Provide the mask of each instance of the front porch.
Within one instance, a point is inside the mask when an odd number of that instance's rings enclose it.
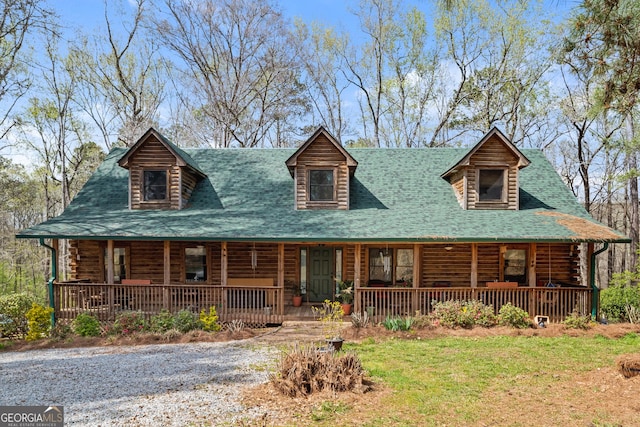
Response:
[[[314,319],[312,304],[307,303],[301,307],[294,307],[284,301],[285,288],[275,286],[215,286],[200,284],[176,285],[150,284],[118,284],[63,282],[54,284],[54,305],[56,319],[73,320],[79,313],[86,312],[93,314],[101,321],[113,321],[119,312],[130,310],[143,312],[147,319],[164,309],[173,313],[185,309],[197,312],[215,307],[221,321],[243,320],[249,326],[263,326],[269,324],[280,324],[284,321],[293,320]],[[430,287],[420,288],[392,287],[386,288],[362,287],[355,289],[354,302],[354,312],[368,312],[373,322],[380,322],[389,316],[414,316],[418,313],[429,314],[435,301],[459,300],[478,300],[493,307],[496,315],[504,304],[509,303],[528,312],[531,317],[538,315],[548,316],[551,322],[561,322],[574,310],[586,316],[592,312],[593,294],[591,289],[570,287],[549,288],[543,287],[492,288],[486,287]]]

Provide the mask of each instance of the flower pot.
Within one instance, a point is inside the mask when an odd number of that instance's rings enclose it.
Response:
[[[303,297],[300,295],[296,296],[293,296],[293,306],[295,307],[299,307],[302,305]]]
[[[344,315],[350,315],[351,313],[352,308],[352,304],[342,304],[342,308],[344,313]]]
[[[328,339],[326,340],[328,348],[333,350],[334,351],[340,351],[342,347],[342,345],[344,341],[342,338],[334,338],[332,339]]]

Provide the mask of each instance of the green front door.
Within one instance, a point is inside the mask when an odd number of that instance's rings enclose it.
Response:
[[[332,248],[320,247],[312,247],[310,250],[310,265],[308,293],[309,301],[314,302],[321,302],[326,299],[333,300],[335,287],[333,281],[333,252]]]

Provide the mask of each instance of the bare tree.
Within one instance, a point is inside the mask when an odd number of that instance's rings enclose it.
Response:
[[[182,79],[190,90],[189,98],[193,114],[197,117],[207,117],[212,145],[251,147],[260,145],[271,136],[273,145],[281,145],[280,141],[274,141],[272,132],[289,125],[296,115],[306,110],[306,99],[302,98],[303,89],[299,77],[300,73],[291,33],[282,15],[269,1],[232,0],[189,2],[166,0],[166,15],[154,17],[154,24],[165,45],[179,57],[183,66]]]
[[[21,140],[24,146],[35,154],[37,164],[42,165],[42,178],[48,218],[58,215],[72,200],[71,186],[75,171],[68,168],[75,148],[81,145],[88,139],[85,125],[78,117],[73,108],[72,100],[78,85],[76,74],[72,71],[74,64],[69,57],[65,58],[58,54],[58,41],[55,37],[48,40],[43,61],[39,66],[40,76],[38,82],[39,96],[30,98],[20,124]]]
[[[535,2],[524,1],[516,2],[499,1],[491,4],[481,1],[461,2],[450,8],[453,12],[440,18],[442,32],[450,39],[449,50],[460,71],[461,81],[449,105],[453,107],[447,126],[458,129],[460,133],[470,131],[481,134],[498,123],[507,136],[518,145],[526,141],[531,145],[537,146],[546,145],[559,136],[553,133],[541,132],[553,118],[548,107],[555,103],[552,91],[547,86],[548,72],[551,65],[551,53],[540,46],[551,46],[555,36],[553,26]]]
[[[147,0],[136,0],[134,14],[130,17],[124,12],[111,16],[105,1],[104,17],[106,33],[90,38],[84,37],[73,49],[73,58],[77,65],[75,69],[77,76],[83,82],[74,99],[91,118],[103,138],[103,144],[109,149],[115,141],[121,145],[131,145],[149,126],[158,124],[159,109],[166,96],[167,75],[165,71],[165,65],[159,56],[160,46],[155,36],[146,37],[142,23],[147,10]],[[124,29],[124,37],[119,36]]]
[[[29,61],[24,57],[27,40],[27,36],[34,31],[54,29],[52,13],[44,7],[45,0],[4,0],[0,6],[0,106],[0,141],[4,140],[7,134],[17,122],[10,117],[18,102],[26,93],[31,84],[29,65]]]
[[[350,125],[349,117],[345,112],[346,97],[345,92],[349,86],[348,80],[342,79],[339,70],[344,66],[337,52],[344,50],[344,45],[349,43],[348,39],[345,34],[338,34],[333,28],[325,28],[317,23],[313,23],[309,26],[300,21],[296,21],[296,39],[301,45],[299,49],[301,61],[304,65],[304,82],[310,100],[313,105],[312,116],[318,115],[319,120],[311,119],[315,126],[319,121],[337,140],[341,142],[354,132]]]

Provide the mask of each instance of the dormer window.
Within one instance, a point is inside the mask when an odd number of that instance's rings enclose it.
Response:
[[[206,178],[206,174],[201,170],[191,156],[156,131],[151,127],[118,161],[118,165],[129,171],[129,208],[133,210],[138,209],[149,209],[158,210],[187,208],[192,194],[199,182]]]
[[[500,202],[504,201],[505,175],[505,169],[478,169],[478,193],[479,201],[484,202]]]
[[[316,201],[320,202],[327,201],[335,201],[335,191],[334,170],[330,169],[324,169],[320,170],[309,170],[309,201]]]
[[[143,173],[143,201],[162,201],[167,199],[167,170],[145,170]]]
[[[313,135],[292,155],[285,162],[292,177],[295,181],[294,190],[295,210],[309,209],[348,210],[350,198],[350,181],[355,172],[358,163],[323,127],[319,127]]]
[[[514,144],[509,141],[497,128],[493,128],[457,162],[440,176],[449,181],[461,208],[470,210],[483,209],[518,210],[520,205],[519,190],[519,171],[531,163]]]

